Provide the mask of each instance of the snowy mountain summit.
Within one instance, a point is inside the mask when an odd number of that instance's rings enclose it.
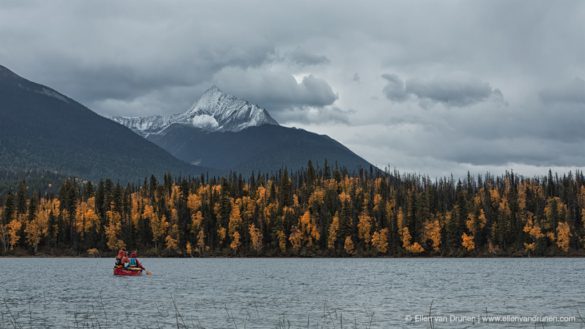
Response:
[[[142,117],[113,117],[112,120],[128,127],[139,134],[145,136],[153,134],[159,134],[173,124],[178,124],[191,126],[208,131],[227,131],[236,132],[250,127],[266,125],[279,125],[269,114],[266,110],[254,104],[225,93],[214,85],[202,94],[200,98],[185,112],[166,116],[157,115]]]

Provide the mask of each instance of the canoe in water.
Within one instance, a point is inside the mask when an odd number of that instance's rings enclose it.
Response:
[[[142,274],[142,270],[140,269],[136,270],[120,268],[114,268],[113,273],[114,275],[119,276],[139,276]]]

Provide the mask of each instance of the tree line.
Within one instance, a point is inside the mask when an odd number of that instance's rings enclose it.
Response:
[[[294,173],[284,169],[274,175],[254,174],[245,178],[233,173],[224,177],[204,177],[175,178],[167,174],[160,180],[153,176],[139,184],[122,185],[107,179],[97,182],[66,179],[57,193],[29,189],[25,181],[0,197],[0,252],[4,255],[31,254],[108,255],[122,247],[139,250],[143,255],[182,256],[429,256],[530,256],[583,255],[585,244],[585,180],[582,172],[527,178],[509,172],[498,177],[488,174],[457,179],[452,178],[432,179],[425,176],[364,170],[354,174],[335,167],[315,168],[309,161],[307,168]]]

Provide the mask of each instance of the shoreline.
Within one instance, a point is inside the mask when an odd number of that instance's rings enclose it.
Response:
[[[491,255],[491,256],[407,256],[323,256],[193,256],[189,257],[185,256],[159,256],[146,255],[138,257],[142,259],[148,258],[153,259],[535,259],[551,259],[556,258],[560,259],[575,258],[585,258],[585,255],[558,255],[536,256],[516,256],[512,255],[500,256]],[[28,259],[60,258],[67,259],[112,259],[116,256],[86,256],[80,255],[76,256],[60,255],[25,255],[21,256],[11,255],[0,255],[0,259],[19,259],[17,258]]]

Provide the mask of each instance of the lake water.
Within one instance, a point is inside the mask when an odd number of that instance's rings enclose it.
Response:
[[[0,328],[247,328],[429,328],[429,308],[436,328],[580,328],[585,325],[578,314],[585,316],[585,260],[577,259],[218,259],[142,259],[143,263],[154,275],[138,277],[113,277],[112,272],[113,259],[70,259],[0,258]]]

